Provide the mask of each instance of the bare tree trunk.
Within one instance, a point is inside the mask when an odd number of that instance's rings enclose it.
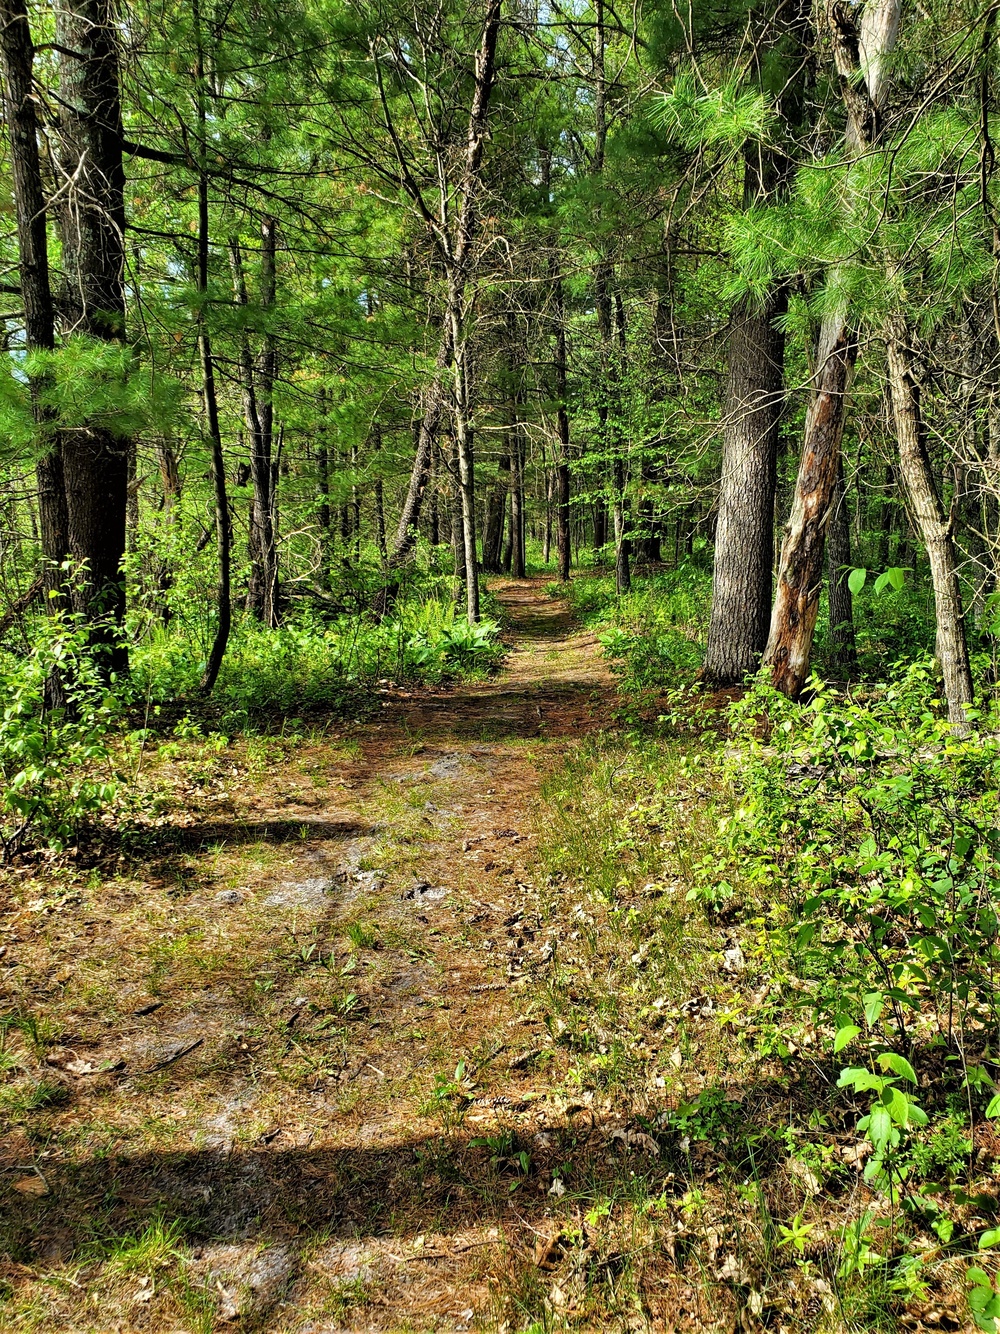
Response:
[[[784,397],[784,337],[775,324],[787,304],[783,292],[774,294],[763,311],[755,312],[745,301],[736,312],[729,348],[721,482],[715,538],[712,602],[703,675],[706,680],[720,685],[740,682],[756,669],[767,640],[772,591],[773,521],[779,424]]]
[[[208,695],[214,687],[226,650],[231,627],[231,533],[223,451],[210,338],[202,318],[198,341],[202,379],[203,404],[211,451],[219,574],[217,593],[217,620],[216,631],[200,685],[201,693]],[[199,180],[199,231],[198,284],[200,292],[207,290],[208,264],[208,193],[207,178],[203,173]]]
[[[463,559],[467,617],[471,624],[479,622],[479,587],[476,543],[473,438],[469,415],[466,345],[461,319],[460,300],[451,301],[455,353],[453,361],[455,452],[460,493],[464,550]]]
[[[514,578],[521,579],[526,578],[525,544],[525,516],[523,443],[518,418],[518,409],[515,401],[511,434],[512,440],[510,493],[511,497],[511,522],[512,556],[511,574]]]
[[[207,695],[213,689],[227,648],[231,625],[231,533],[224,458],[218,409],[211,344],[202,306],[199,311],[198,341],[205,417],[211,450],[219,576],[217,591],[217,621],[215,633],[200,685],[201,692]],[[209,261],[209,205],[207,172],[202,168],[198,181],[198,237],[196,282],[199,293],[207,294]],[[199,0],[194,0],[194,22],[197,47],[196,90],[200,145],[205,146],[207,120],[204,53]]]
[[[570,458],[570,426],[567,402],[567,353],[563,283],[557,260],[551,264],[555,329],[554,361],[558,450],[555,462],[556,537],[558,577],[561,582],[569,582],[571,563],[570,524],[571,489]]]
[[[487,130],[489,105],[496,73],[496,50],[501,18],[501,0],[488,0],[481,42],[475,58],[474,87],[467,132],[464,165],[459,191],[461,200],[453,238],[445,240],[435,226],[432,230],[448,273],[448,293],[433,381],[427,391],[423,418],[409,486],[388,568],[394,572],[405,562],[416,540],[418,521],[430,467],[431,454],[444,404],[444,375],[455,359],[464,360],[464,350],[456,341],[456,329],[461,327],[466,286],[472,271],[472,249],[475,236],[475,207]],[[474,479],[471,456],[471,440],[467,435],[460,449],[459,465],[468,477],[468,500],[474,507]],[[478,586],[475,576],[475,535],[473,511],[471,531],[467,531],[464,540],[472,545],[472,577],[469,582],[468,601],[478,617]],[[381,591],[376,610],[383,614],[395,597],[398,585],[393,581]],[[426,217],[429,213],[421,195],[417,206]]]
[[[61,266],[64,277],[62,313],[66,330],[119,346],[125,342],[124,261],[124,169],[116,18],[111,0],[64,0],[56,10],[55,36],[59,55],[59,141]],[[73,608],[85,618],[106,671],[120,674],[128,671],[128,652],[124,637],[126,593],[122,564],[125,553],[128,474],[128,442],[104,427],[90,426],[61,433],[69,551],[79,570],[72,591]]]
[[[456,587],[455,597],[457,601],[459,587],[465,586],[466,576],[466,548],[463,517],[463,500],[456,439],[452,433],[449,437],[450,517],[451,541],[454,564]]]
[[[855,347],[844,317],[828,317],[822,324],[814,393],[807,412],[804,443],[792,507],[781,555],[776,599],[772,613],[769,638],[763,661],[770,670],[773,684],[784,693],[796,698],[808,677],[812,643],[817,619],[824,558],[824,539],[839,472],[846,394]]]
[[[597,410],[604,449],[610,461],[612,482],[612,509],[615,550],[616,588],[619,595],[631,589],[630,544],[628,533],[626,492],[627,478],[623,443],[618,418],[620,410],[618,353],[613,335],[612,292],[613,270],[609,263],[602,261],[597,266],[595,288],[597,319],[600,334],[604,367],[604,394]]]
[[[319,527],[320,562],[322,582],[326,583],[329,576],[331,552],[331,514],[329,482],[329,455],[325,432],[317,448],[316,460],[317,466],[317,496],[318,500],[317,519]]]
[[[450,313],[442,333],[435,365],[435,374],[423,397],[423,411],[419,422],[417,446],[408,489],[388,564],[390,570],[398,570],[409,556],[417,540],[417,525],[424,495],[430,474],[432,453],[439,431],[445,401],[444,374],[451,367],[453,346]]]
[[[273,390],[276,362],[273,334],[264,330],[261,353],[254,363],[248,332],[245,327],[240,335],[238,364],[244,420],[250,445],[250,471],[253,489],[250,524],[250,545],[251,568],[246,609],[266,626],[277,626],[276,594],[277,590],[276,548],[273,523],[274,497],[274,471],[272,467],[273,430]],[[272,219],[265,217],[261,225],[260,299],[265,320],[275,301],[276,228]],[[241,247],[237,238],[231,238],[229,248],[237,304],[245,310],[249,304]]]
[[[552,473],[547,463],[543,463],[544,507],[543,546],[543,565],[548,566],[550,558],[552,541],[552,512],[553,482]]]
[[[951,519],[945,514],[928,456],[922,420],[919,387],[913,372],[910,336],[904,319],[899,315],[890,321],[887,343],[889,377],[898,444],[900,473],[915,522],[928,554],[935,600],[937,658],[942,668],[949,719],[960,733],[968,730],[966,709],[974,700]]]

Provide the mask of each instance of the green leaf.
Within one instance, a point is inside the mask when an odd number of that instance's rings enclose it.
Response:
[[[917,1084],[917,1079],[913,1068],[909,1061],[895,1053],[887,1052],[881,1054],[878,1059],[879,1063],[885,1068],[891,1069],[893,1073],[906,1079],[915,1085]]]
[[[992,1288],[992,1281],[983,1269],[976,1267],[972,1267],[967,1270],[966,1277],[967,1282],[974,1284],[976,1286]]]
[[[839,1052],[855,1038],[861,1033],[861,1028],[853,1024],[848,1024],[838,1030],[835,1037],[833,1050],[835,1054]]]
[[[987,1229],[981,1236],[978,1245],[980,1250],[991,1248],[1000,1243],[1000,1228]]]
[[[869,1026],[874,1026],[881,1016],[884,1007],[885,997],[880,991],[865,994],[864,1003],[864,1011],[866,1020]]]
[[[874,1074],[867,1069],[855,1067],[842,1070],[838,1082],[837,1087],[853,1087],[856,1092],[862,1092],[868,1090],[882,1091],[885,1083],[883,1078]]]
[[[887,1145],[892,1129],[892,1120],[889,1109],[877,1103],[871,1112],[868,1130],[868,1135],[876,1150]]]
[[[850,571],[847,580],[848,587],[852,595],[856,595],[861,591],[865,584],[868,572],[866,568],[855,568]]]
[[[885,571],[886,578],[895,591],[899,591],[903,588],[905,580],[905,572],[903,568],[897,567],[891,567]]]
[[[984,1114],[986,1118],[991,1119],[996,1118],[1000,1113],[1000,1093],[997,1093],[990,1101],[986,1109]]]
[[[967,1299],[970,1310],[974,1313],[983,1313],[993,1298],[992,1288],[978,1285],[968,1293]]]
[[[875,594],[880,594],[889,582],[887,573],[882,573],[876,580],[874,588]]]

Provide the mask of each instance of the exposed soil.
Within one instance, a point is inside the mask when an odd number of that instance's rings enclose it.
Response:
[[[5,1282],[32,1307],[15,1322],[45,1329],[209,1329],[232,1319],[274,1330],[481,1328],[503,1325],[505,1273],[524,1264],[542,1273],[560,1232],[551,1226],[553,1133],[579,1110],[549,1096],[537,1059],[545,1034],[531,988],[552,951],[529,904],[541,871],[536,852],[542,778],[583,735],[608,724],[616,696],[597,644],[535,580],[499,586],[512,646],[503,671],[492,681],[417,692],[385,685],[376,722],[334,727],[257,760],[224,755],[164,756],[161,763],[187,769],[188,809],[166,816],[143,860],[108,883],[27,879],[13,885],[0,972],[4,1011],[42,1018],[40,1031],[21,1030],[25,1088],[35,1088],[42,1071],[52,1104],[15,1115],[2,1143]],[[190,1260],[178,1279],[170,1250],[156,1260],[150,1224],[182,1231]]]

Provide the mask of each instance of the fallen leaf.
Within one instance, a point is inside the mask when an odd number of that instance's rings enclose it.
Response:
[[[13,1189],[21,1194],[28,1195],[43,1196],[49,1193],[48,1188],[44,1181],[37,1174],[16,1180],[13,1184]]]

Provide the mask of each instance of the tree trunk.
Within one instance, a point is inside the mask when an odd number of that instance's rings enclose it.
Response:
[[[250,471],[253,489],[249,541],[251,568],[246,609],[266,626],[277,626],[277,584],[276,547],[273,523],[274,497],[274,478],[272,466],[273,430],[273,390],[276,360],[273,335],[265,329],[262,339],[262,349],[255,363],[251,349],[248,329],[244,327],[240,336],[238,365],[244,420],[250,447]],[[275,299],[276,228],[272,219],[264,217],[261,226],[260,303],[263,316],[267,318]],[[237,305],[245,311],[249,304],[241,247],[237,238],[231,238],[229,246]]]
[[[450,303],[452,308],[454,356],[453,361],[453,383],[454,387],[453,414],[455,437],[455,452],[462,517],[463,561],[467,616],[470,623],[479,622],[479,588],[477,555],[474,477],[473,436],[469,415],[466,346],[459,299]]]
[[[619,422],[620,405],[619,382],[619,353],[614,341],[612,295],[613,269],[610,263],[603,261],[597,265],[595,284],[595,299],[604,370],[604,392],[598,407],[598,415],[605,454],[610,463],[612,483],[612,511],[615,546],[616,589],[620,595],[631,589],[630,550],[626,501],[627,472]],[[620,329],[619,343],[623,345],[625,333]]]
[[[388,564],[390,570],[398,570],[410,555],[418,536],[417,524],[430,473],[432,452],[438,437],[445,399],[444,376],[451,366],[453,347],[450,311],[442,331],[436,360],[434,377],[423,396],[423,410],[419,424],[417,445],[408,488]]]
[[[330,565],[331,547],[331,513],[329,483],[329,459],[328,446],[324,435],[317,449],[316,459],[317,467],[317,496],[318,502],[317,517],[320,533],[319,537],[321,578],[324,584],[328,581]]]
[[[124,178],[116,16],[110,0],[66,0],[56,8],[55,36],[59,51],[59,141],[61,266],[64,278],[62,313],[65,331],[120,347],[125,342],[124,263]],[[84,617],[107,672],[121,674],[128,670],[128,653],[124,638],[126,591],[122,564],[125,553],[128,474],[128,444],[105,427],[86,427],[62,432],[62,458],[67,511],[68,547],[78,571],[72,591],[73,608]]]
[[[26,348],[30,352],[50,352],[55,347],[55,309],[51,290],[45,204],[38,147],[38,124],[33,85],[34,48],[24,0],[5,0],[0,6],[0,58],[2,62],[5,99],[4,111],[9,134],[20,267],[21,294],[24,307]],[[61,568],[68,555],[68,514],[63,475],[62,450],[54,412],[42,402],[48,383],[47,377],[31,376],[29,391],[41,449],[36,471],[38,491],[45,605],[52,613],[64,603],[62,596],[64,577]]]
[[[544,518],[542,542],[543,546],[543,565],[547,567],[550,559],[552,540],[552,512],[553,482],[551,469],[543,461],[544,509]]]
[[[461,326],[465,289],[473,266],[470,261],[475,234],[475,208],[488,122],[488,111],[496,72],[496,50],[501,18],[501,0],[488,0],[481,42],[475,58],[474,87],[469,117],[462,177],[459,190],[461,200],[453,239],[443,243],[442,257],[448,271],[448,297],[442,325],[434,377],[428,390],[410,482],[388,568],[396,572],[409,555],[417,538],[417,524],[428,477],[432,450],[444,404],[444,377],[455,357],[462,358],[463,350],[455,342],[455,325]],[[398,591],[398,581],[391,581],[381,592],[375,609],[383,615]],[[468,595],[470,606],[474,600],[478,617],[478,585],[475,579],[475,527],[464,539],[473,543],[472,587]],[[471,455],[464,455],[459,464],[469,473],[468,499],[474,500]],[[426,215],[426,205],[420,195],[422,210]],[[435,229],[435,239],[441,244],[441,237]],[[464,442],[471,450],[471,439]]]
[[[776,688],[793,698],[798,696],[808,676],[812,644],[818,611],[824,556],[824,540],[839,471],[847,386],[856,348],[844,316],[829,316],[822,322],[813,395],[807,411],[804,442],[792,508],[782,548],[777,590],[764,660]]]
[[[483,571],[491,573],[501,573],[501,561],[505,524],[507,496],[510,485],[511,462],[509,453],[501,456],[498,466],[498,475],[488,495],[482,541],[483,553]]]
[[[570,426],[567,402],[567,355],[564,298],[562,279],[557,260],[551,264],[555,326],[554,364],[558,447],[555,464],[556,536],[558,579],[567,583],[570,577],[571,557],[570,532],[571,479],[569,462],[570,450]]]
[[[210,337],[205,321],[203,302],[198,315],[198,340],[205,421],[211,450],[219,576],[217,590],[217,621],[215,633],[200,685],[201,692],[206,695],[213,689],[227,648],[231,625],[231,532],[223,450]],[[198,291],[204,297],[208,289],[209,251],[209,205],[207,172],[202,168],[198,181],[198,235],[196,281]],[[204,146],[207,119],[204,58],[199,0],[194,1],[194,21],[197,50],[196,77],[200,143]]]
[[[773,523],[779,426],[784,395],[784,336],[775,324],[787,305],[783,292],[773,294],[763,311],[755,312],[745,300],[737,310],[729,345],[721,482],[716,529],[711,609],[703,678],[721,686],[739,682],[756,669],[767,641],[771,605],[773,556]]]
[[[856,349],[845,307],[824,317],[820,333],[813,395],[808,409],[800,467],[780,561],[778,584],[764,660],[776,688],[794,698],[799,694],[807,678],[820,594],[825,536],[838,476],[847,387]],[[871,0],[863,9],[859,31],[854,25],[854,14],[845,6],[831,4],[828,9],[835,65],[848,115],[846,141],[850,151],[859,155],[877,139],[887,60],[897,39],[901,0]]]
[[[974,700],[951,519],[945,514],[928,456],[921,412],[919,387],[913,372],[909,333],[904,319],[899,315],[890,322],[887,346],[889,377],[899,453],[899,469],[913,517],[928,554],[935,602],[937,656],[942,670],[949,719],[961,734],[968,730],[966,709]]]
[[[831,667],[838,677],[849,681],[857,672],[857,660],[852,596],[848,583],[852,563],[850,529],[842,460],[833,496],[832,509],[827,533],[828,583],[828,606],[831,641]]]
[[[511,434],[512,443],[511,464],[511,524],[512,556],[511,573],[514,578],[521,579],[526,578],[525,543],[525,510],[523,442],[519,425],[517,407],[515,403]]]
[[[450,520],[451,542],[453,556],[456,587],[456,601],[458,596],[458,588],[464,586],[466,581],[466,548],[463,518],[463,500],[456,438],[449,434]]]
[[[613,482],[614,486],[613,513],[615,548],[615,565],[616,591],[620,595],[631,591],[630,542],[627,533],[627,516],[625,495],[626,483],[624,462],[621,457],[616,455],[613,464]]]

